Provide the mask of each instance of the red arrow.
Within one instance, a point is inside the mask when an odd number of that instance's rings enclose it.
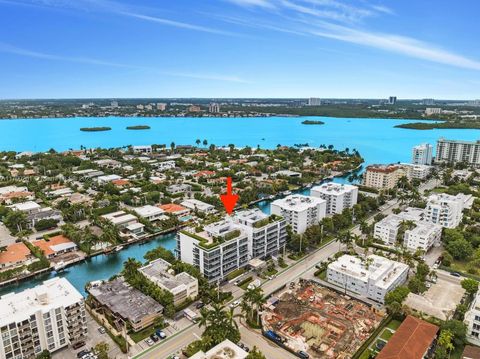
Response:
[[[222,202],[223,202],[225,209],[228,214],[231,214],[239,198],[239,196],[235,194],[232,194],[232,181],[231,177],[227,177],[227,194],[224,194],[220,196]]]

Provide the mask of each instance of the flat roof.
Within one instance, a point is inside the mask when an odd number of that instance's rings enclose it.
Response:
[[[323,194],[332,195],[338,195],[347,193],[359,188],[355,186],[347,184],[341,184],[332,182],[328,182],[323,184],[319,186],[315,186],[311,188],[311,191],[315,191],[319,192]]]
[[[41,208],[41,206],[35,202],[33,201],[26,201],[28,202],[18,203],[14,204],[7,207],[20,211],[27,211]]]
[[[325,200],[317,197],[301,195],[296,194],[294,195],[290,195],[284,198],[273,201],[271,205],[276,205],[284,209],[292,210],[301,212],[307,209],[315,207],[322,203],[326,203]]]
[[[164,210],[156,206],[149,205],[145,205],[145,206],[133,208],[133,209],[138,215],[142,217],[146,217],[163,214]]]
[[[83,297],[66,278],[55,277],[46,281],[36,287],[27,289],[21,292],[17,293],[12,292],[0,297],[0,327],[7,325],[13,322],[19,322],[25,320],[38,311],[45,313],[54,308],[67,307],[83,301]]]

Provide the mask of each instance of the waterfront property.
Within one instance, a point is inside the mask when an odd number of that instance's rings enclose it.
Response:
[[[20,266],[27,265],[33,262],[35,258],[27,246],[22,242],[14,243],[5,247],[4,251],[0,251],[0,270],[12,269]]]
[[[294,232],[300,234],[304,233],[307,228],[320,222],[326,215],[326,200],[319,198],[310,196],[298,195],[290,195],[284,198],[275,200],[271,204],[271,213],[282,217],[291,225]]]
[[[399,165],[381,165],[375,164],[377,165],[370,165],[366,167],[363,180],[363,184],[368,187],[379,189],[390,189],[394,188],[397,184],[398,180],[406,174]]]
[[[65,278],[53,278],[34,288],[17,293],[10,293],[0,298],[0,329],[2,337],[0,344],[0,357],[7,359],[21,358],[26,359],[32,359],[45,350],[53,352],[69,345],[74,345],[85,340],[87,334],[86,317],[83,297]]]
[[[212,213],[216,212],[215,208],[213,205],[191,198],[193,199],[187,199],[181,202],[181,206],[182,206],[189,209],[193,211],[197,211],[205,213]]]
[[[464,163],[476,167],[480,167],[480,140],[472,141],[450,140],[441,137],[437,142],[437,146],[435,160],[436,163],[447,163],[451,164]]]
[[[431,144],[425,143],[424,144],[418,145],[413,147],[412,152],[412,158],[411,163],[417,165],[425,165],[429,166],[432,164],[433,152],[433,147]]]
[[[156,206],[150,205],[145,205],[145,206],[133,208],[133,211],[139,216],[149,221],[149,222],[153,222],[167,218],[164,213],[166,212],[160,208]]]
[[[121,332],[127,323],[135,333],[153,324],[163,313],[163,306],[158,303],[153,299],[127,284],[123,278],[119,277],[109,281],[104,282],[100,281],[96,282],[91,282],[88,289],[88,292],[92,299],[92,308],[106,316],[114,327]]]
[[[77,250],[77,245],[66,237],[62,235],[56,235],[58,236],[49,237],[48,240],[43,239],[32,241],[32,244],[36,247],[40,249],[47,258],[52,258],[59,255],[73,251]]]
[[[256,208],[255,209],[240,211],[236,212],[233,221],[239,225],[247,233],[249,245],[248,246],[250,258],[265,258],[269,256],[278,255],[285,248],[287,237],[286,222],[283,218],[276,215],[267,215]]]
[[[329,182],[330,183],[325,183],[319,186],[311,187],[311,196],[321,198],[326,200],[326,215],[342,213],[343,210],[347,208],[351,208],[357,203],[358,195],[358,187],[352,185]]]
[[[409,268],[406,264],[390,260],[381,256],[371,255],[364,259],[348,255],[344,255],[328,265],[327,274],[327,280],[341,289],[355,293],[380,303],[384,303],[384,299],[386,294],[397,287],[403,284],[407,279]]]
[[[178,232],[176,254],[178,259],[197,267],[209,282],[221,281],[231,272],[235,270],[247,266],[249,258],[248,239],[246,232],[237,225],[227,220],[223,220],[203,227],[199,232],[199,228],[187,228]]]
[[[171,264],[161,259],[157,259],[140,268],[139,271],[148,279],[173,295],[174,305],[178,306],[188,300],[194,300],[198,295],[198,280],[185,272],[174,274],[170,268]]]

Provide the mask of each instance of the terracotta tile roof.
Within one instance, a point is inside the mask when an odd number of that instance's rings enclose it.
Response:
[[[123,179],[119,179],[117,180],[113,180],[112,183],[117,186],[124,186],[129,184],[130,183],[129,180]]]
[[[23,243],[15,243],[6,247],[6,251],[0,252],[0,264],[14,263],[21,262],[27,259],[31,253],[27,246]]]
[[[425,353],[431,345],[434,340],[439,329],[439,327],[419,319],[412,316],[407,316],[407,317],[376,358],[377,359],[422,359]]]
[[[43,251],[45,256],[49,256],[50,255],[55,254],[55,249],[54,251],[51,247],[61,244],[69,243],[73,243],[71,240],[66,237],[62,235],[56,235],[58,236],[51,237],[50,236],[49,241],[41,240],[32,241],[32,244],[39,248]]]
[[[158,207],[164,210],[165,212],[170,213],[174,213],[183,211],[188,210],[188,209],[180,205],[172,203],[168,204],[160,205]]]
[[[215,171],[203,170],[198,172],[193,176],[197,177],[210,176],[215,175]]]
[[[480,359],[480,348],[469,345],[467,345],[464,350],[462,355],[462,359]]]

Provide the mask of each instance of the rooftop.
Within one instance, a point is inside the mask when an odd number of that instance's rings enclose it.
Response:
[[[408,316],[406,318],[378,355],[376,359],[422,359],[434,340],[439,329],[439,327],[412,316]]]
[[[140,271],[148,277],[152,278],[156,281],[161,283],[165,287],[171,290],[181,286],[190,284],[198,280],[191,276],[186,273],[179,273],[178,275],[168,272],[171,265],[170,263],[162,259],[158,259],[151,262],[147,265],[140,268]]]
[[[72,248],[76,248],[77,246],[76,244],[66,237],[62,235],[56,235],[58,236],[50,237],[47,241],[43,239],[39,240],[32,241],[33,245],[41,249],[46,256],[54,254],[57,252]]]
[[[323,184],[319,186],[312,187],[311,191],[317,191],[326,194],[333,195],[337,195],[347,193],[353,190],[359,188],[357,187],[352,185],[344,184],[340,184],[332,182],[328,182]]]
[[[287,209],[300,212],[305,210],[316,206],[322,203],[325,203],[325,200],[316,197],[301,195],[290,195],[282,199],[278,199],[272,202],[272,204]]]
[[[111,311],[132,322],[139,322],[144,317],[158,313],[162,313],[163,307],[150,297],[145,295],[137,289],[131,287],[121,278],[116,278],[114,280],[97,285],[90,288],[89,293],[99,302],[103,305],[107,306]]]
[[[145,205],[145,206],[134,208],[133,209],[139,216],[144,217],[148,217],[156,215],[164,214],[164,210],[156,206],[149,205]]]
[[[14,263],[18,262],[25,261],[31,253],[27,246],[22,242],[16,243],[10,245],[6,247],[5,251],[0,252],[0,264]]]
[[[227,339],[226,340],[217,345],[211,349],[207,352],[199,351],[189,359],[245,359],[248,355],[248,353],[232,342]]]
[[[180,205],[173,203],[169,203],[171,204],[167,204],[159,205],[158,207],[163,210],[167,213],[175,213],[179,212],[188,211],[188,209]]]
[[[20,211],[30,211],[38,209],[42,208],[41,207],[40,205],[33,201],[26,201],[28,202],[18,203],[14,204],[7,207]]]
[[[46,281],[42,284],[18,293],[12,292],[0,297],[0,328],[15,321],[17,322],[25,320],[38,311],[45,313],[54,308],[65,307],[76,304],[83,301],[83,297],[72,285],[67,279],[56,277]]]

